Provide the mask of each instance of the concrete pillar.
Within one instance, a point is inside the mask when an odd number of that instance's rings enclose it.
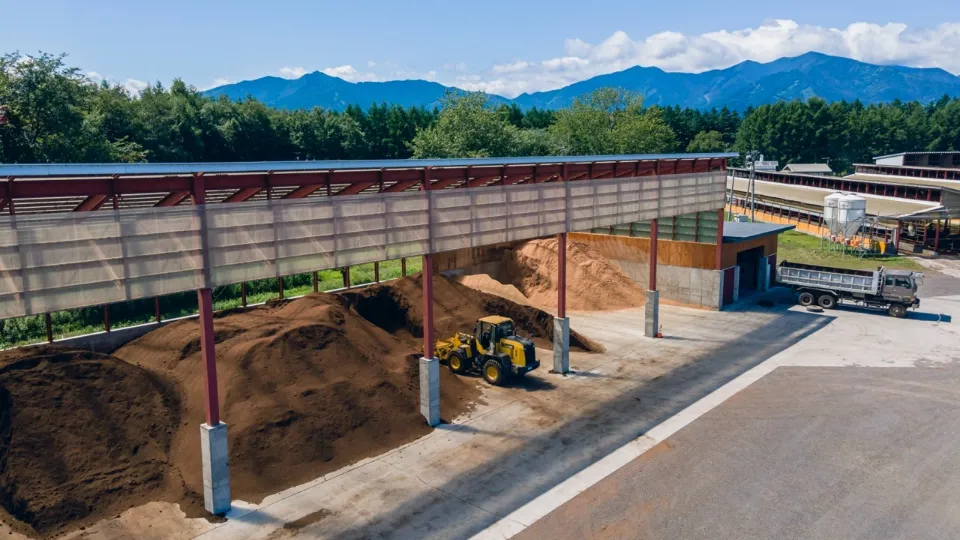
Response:
[[[436,358],[429,358],[423,357],[419,359],[420,391],[420,410],[425,419],[430,426],[437,426],[440,422],[440,394],[439,371],[439,360]]]
[[[231,510],[231,501],[228,453],[227,424],[221,422],[212,427],[205,423],[201,425],[201,435],[203,479],[203,492],[205,509],[212,514],[223,514]]]
[[[569,372],[569,318],[554,317],[554,324],[553,357],[553,368],[552,372],[558,374],[565,374]]]
[[[733,301],[736,302],[739,300],[740,276],[740,267],[735,265],[734,276]]]
[[[645,317],[645,324],[644,335],[647,337],[656,337],[659,330],[659,291],[655,290],[646,290]]]

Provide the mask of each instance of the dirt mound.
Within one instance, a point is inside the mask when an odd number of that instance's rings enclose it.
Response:
[[[171,469],[168,456],[172,434],[180,419],[178,399],[167,384],[153,374],[111,356],[51,346],[11,350],[0,354],[0,504],[11,516],[40,534],[56,533],[66,525],[88,523],[152,500],[183,500],[187,495],[199,510],[196,494],[186,494],[178,473]]]
[[[223,420],[228,423],[232,495],[249,502],[312,479],[340,467],[406,443],[430,431],[419,413],[419,374],[414,349],[352,311],[339,296],[327,294],[313,294],[302,298],[223,314],[215,320],[218,371]],[[170,459],[180,467],[189,488],[201,489],[199,426],[205,415],[202,362],[199,350],[199,326],[196,320],[186,320],[166,325],[117,350],[116,356],[174,379],[184,399],[183,421],[174,438]],[[479,392],[477,382],[441,371],[441,408],[447,420],[466,410]]]
[[[628,277],[616,264],[612,263],[588,245],[580,242],[567,242],[567,308],[576,311],[590,311],[623,309],[641,306],[645,303],[645,291]],[[531,240],[506,253],[499,274],[493,277],[501,283],[513,285],[534,305],[546,308],[557,307],[558,243],[556,238]]]
[[[530,333],[539,347],[552,348],[553,334],[553,315],[534,307],[522,305],[499,296],[482,292],[463,285],[443,276],[434,276],[434,323],[436,335],[441,338],[459,332],[473,333],[477,319],[489,315],[502,315],[513,319],[521,333]],[[366,319],[415,347],[420,348],[423,334],[423,318],[422,273],[406,278],[357,290],[339,293]],[[570,335],[570,349],[585,351],[603,351],[602,347],[571,330]]]
[[[455,277],[455,281],[470,288],[505,298],[522,305],[530,305],[529,300],[514,285],[508,284],[504,284],[494,279],[487,274],[475,274]]]

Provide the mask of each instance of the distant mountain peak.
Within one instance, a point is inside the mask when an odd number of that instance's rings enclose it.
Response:
[[[960,78],[938,68],[917,68],[877,65],[813,51],[792,57],[786,57],[765,63],[746,60],[728,68],[695,73],[667,72],[657,67],[634,66],[618,72],[601,75],[554,90],[521,94],[512,100],[491,94],[493,102],[515,103],[524,108],[556,109],[570,105],[576,97],[603,86],[621,87],[645,95],[647,104],[696,108],[727,107],[737,110],[783,100],[805,99],[816,96],[828,101],[859,100],[865,103],[887,102],[894,100],[931,102],[945,95],[960,96]],[[363,106],[384,102],[405,106],[436,106],[448,87],[426,80],[407,80],[353,83],[315,70],[295,80],[271,76],[222,86],[204,92],[211,96],[225,95],[235,100],[251,96],[271,106],[288,109],[319,107],[339,111],[352,104]]]

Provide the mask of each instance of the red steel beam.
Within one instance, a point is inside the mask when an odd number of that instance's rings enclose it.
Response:
[[[420,179],[416,178],[418,179],[397,181],[396,183],[391,186],[385,188],[383,192],[400,192],[410,188],[420,183]]]
[[[154,205],[157,207],[161,207],[176,206],[190,195],[189,191],[177,191],[179,192],[174,192],[167,195],[157,203]]]
[[[312,194],[324,186],[321,184],[317,184],[315,185],[306,185],[298,187],[281,198],[285,199],[295,199],[304,198]]]
[[[263,187],[250,187],[238,190],[223,200],[222,203],[231,203],[247,201],[263,190]]]
[[[75,212],[92,211],[98,210],[103,204],[109,196],[101,194],[89,196],[72,210]]]
[[[335,193],[336,196],[347,195],[352,195],[357,194],[372,186],[378,184],[374,180],[373,182],[359,183],[352,184],[347,186],[343,188],[339,191]]]

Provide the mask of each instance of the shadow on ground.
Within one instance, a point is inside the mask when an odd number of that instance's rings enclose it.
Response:
[[[544,434],[533,437],[505,455],[484,462],[391,511],[375,517],[372,521],[341,532],[339,538],[417,537],[468,538],[619,448],[741,374],[825,327],[834,319],[823,314],[789,311],[782,307],[764,310],[778,313],[773,319],[734,339],[702,353],[689,362],[659,377],[639,383],[610,400],[591,402],[573,419]]]

